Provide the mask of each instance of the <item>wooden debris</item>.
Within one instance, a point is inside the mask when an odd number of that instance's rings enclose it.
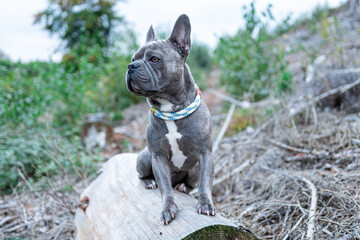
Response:
[[[104,149],[110,142],[113,134],[113,130],[110,125],[108,116],[104,113],[92,113],[94,114],[89,114],[85,116],[83,121],[82,128],[81,138],[84,145],[86,149],[93,151],[97,148]]]
[[[162,205],[161,195],[158,189],[152,190],[146,190],[142,181],[138,178],[135,167],[137,154],[119,154],[110,159],[104,166],[101,175],[94,181],[89,186],[81,195],[80,199],[88,203],[86,209],[86,213],[82,208],[78,208],[75,218],[75,222],[77,235],[76,239],[164,239],[257,239],[254,235],[236,224],[235,222],[226,218],[219,214],[214,217],[202,215],[197,213],[195,208],[197,200],[190,195],[175,191],[175,198],[178,208],[178,214],[174,221],[167,225],[163,225],[160,220],[160,216]]]
[[[330,96],[337,94],[341,94],[359,85],[360,85],[360,79],[357,79],[357,80],[347,84],[342,85],[338,87],[334,88],[308,100],[299,104],[295,107],[290,108],[290,117],[294,117],[295,116],[306,109],[308,107],[314,104],[319,102],[324,99]]]
[[[308,82],[307,87],[310,91],[312,96],[318,96],[328,92],[333,89],[350,84],[360,78],[360,68],[336,69],[328,69],[320,66],[316,66],[313,72],[312,77],[310,82]],[[360,87],[354,86],[345,94],[341,91],[333,93],[325,97],[318,101],[319,105],[323,107],[327,107],[336,108],[346,109],[352,111],[356,110],[356,111],[360,110],[360,109],[357,103],[360,101]]]
[[[313,240],[314,238],[315,224],[315,217],[317,206],[317,202],[318,196],[316,188],[314,184],[308,179],[302,176],[298,176],[299,179],[307,184],[311,191],[311,201],[309,210],[308,223],[306,238],[310,240]]]
[[[232,104],[229,110],[223,125],[213,145],[213,152],[216,152],[221,141],[226,131],[227,130],[231,120],[231,118],[234,112],[235,108],[235,104]]]

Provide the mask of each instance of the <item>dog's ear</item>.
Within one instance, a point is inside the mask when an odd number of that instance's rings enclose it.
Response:
[[[154,30],[152,26],[153,25],[151,25],[147,33],[146,42],[146,43],[151,41],[155,41],[158,39],[156,39]]]
[[[190,40],[191,28],[190,21],[187,15],[183,14],[177,19],[177,20],[175,24],[170,37],[169,38],[170,41],[178,47],[180,55],[181,53],[186,59],[190,51],[191,45],[191,38]]]

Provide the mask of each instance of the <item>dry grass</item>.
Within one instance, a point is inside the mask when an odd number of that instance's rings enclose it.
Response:
[[[341,112],[322,112],[316,114],[316,125],[312,116],[298,115],[293,119],[289,119],[286,114],[280,114],[255,138],[245,131],[231,138],[224,139],[220,147],[220,151],[217,156],[216,179],[221,178],[238,166],[249,160],[250,165],[216,186],[214,190],[216,200],[220,209],[230,215],[238,219],[255,233],[263,239],[302,239],[306,236],[310,221],[309,212],[311,200],[311,192],[309,186],[303,179],[309,180],[315,187],[317,191],[317,207],[314,220],[315,227],[314,231],[315,239],[360,239],[360,146],[357,141],[360,137],[360,114],[347,115]]]
[[[25,239],[73,239],[74,230],[73,219],[77,205],[79,196],[81,192],[88,184],[89,179],[82,179],[69,174],[60,177],[48,178],[43,178],[42,181],[32,186],[25,181],[19,184],[12,195],[4,196],[0,202],[0,239],[6,238]],[[24,185],[28,185],[31,189],[24,190]]]

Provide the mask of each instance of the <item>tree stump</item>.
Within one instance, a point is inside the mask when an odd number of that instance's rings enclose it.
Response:
[[[343,85],[348,84],[360,79],[360,68],[344,69],[329,69],[318,67],[312,71],[314,72],[308,78],[307,89],[312,96],[317,96],[326,92],[332,89],[339,87]],[[319,106],[324,107],[337,108],[352,113],[360,111],[360,86],[357,86],[349,90],[344,93],[339,93],[333,94],[319,101]]]
[[[127,153],[114,156],[108,162],[104,164],[102,173],[85,189],[80,198],[80,203],[75,216],[76,234],[76,239],[104,239],[108,240],[115,239],[223,239],[237,239],[248,240],[257,239],[252,233],[239,226],[233,221],[224,217],[218,213],[215,217],[198,214],[195,208],[197,201],[193,196],[175,191],[175,200],[178,207],[178,212],[176,218],[168,225],[164,225],[160,220],[160,215],[162,208],[162,201],[159,189],[151,190],[145,189],[144,184],[138,177],[136,170],[136,162],[137,154],[133,154]]]
[[[82,142],[86,149],[93,151],[97,148],[102,149],[109,145],[113,135],[113,130],[110,125],[108,116],[104,113],[91,113],[93,114],[88,114],[84,117],[82,127],[82,131],[81,136]]]

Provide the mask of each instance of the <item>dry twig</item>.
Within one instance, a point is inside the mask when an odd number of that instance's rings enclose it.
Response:
[[[237,174],[242,171],[249,166],[251,161],[250,160],[246,160],[246,161],[236,168],[234,169],[229,173],[225,175],[218,179],[215,179],[214,183],[213,181],[213,186],[216,185],[217,185],[222,182],[228,179],[232,176],[236,174]]]
[[[253,108],[262,108],[271,105],[276,105],[280,103],[280,101],[276,99],[267,99],[263,101],[252,103],[248,101],[240,101],[228,96],[221,93],[211,88],[206,89],[212,94],[230,103],[234,104],[239,107],[244,109]]]
[[[235,104],[232,104],[229,110],[223,125],[214,143],[213,152],[213,153],[217,151],[219,145],[226,131],[227,130],[231,120],[231,118],[234,112],[235,108]]]
[[[307,184],[311,191],[311,202],[309,210],[308,224],[306,237],[311,240],[314,239],[315,219],[316,210],[317,206],[317,201],[318,197],[317,190],[314,184],[308,179],[302,176],[297,176],[299,179]]]

